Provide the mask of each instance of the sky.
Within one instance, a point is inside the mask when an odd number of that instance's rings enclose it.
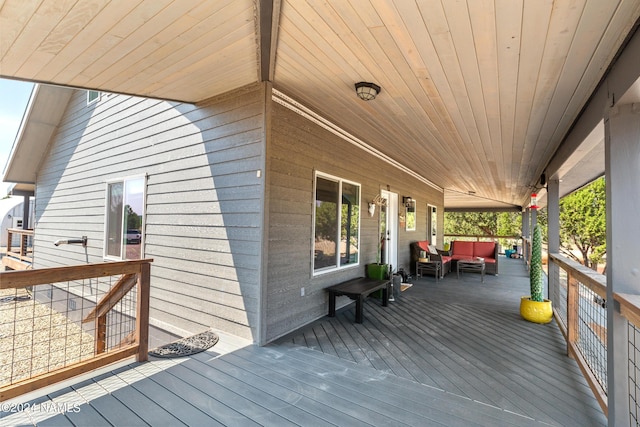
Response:
[[[4,173],[4,170],[23,117],[33,86],[33,84],[19,81],[4,79],[0,79],[0,170],[3,172],[0,175],[0,181]],[[0,182],[0,198],[4,196],[10,184],[2,182]]]

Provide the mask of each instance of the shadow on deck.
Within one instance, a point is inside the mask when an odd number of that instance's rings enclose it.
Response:
[[[478,273],[461,273],[459,280],[454,271],[437,283],[431,275],[419,279],[386,309],[372,299],[368,300],[364,308],[365,319],[363,324],[355,324],[353,304],[340,311],[335,318],[325,318],[279,341],[305,347],[450,393],[465,398],[544,423],[567,426],[606,425],[606,418],[574,361],[566,356],[566,344],[555,322],[545,325],[532,324],[521,319],[519,312],[520,296],[529,295],[528,273],[522,260],[500,258],[500,275],[486,275],[482,284]]]
[[[354,305],[343,308],[335,318],[324,318],[268,347],[256,347],[234,337],[221,334],[219,343],[208,351],[180,359],[156,359],[144,364],[134,363],[70,385],[12,407],[4,403],[0,412],[0,425],[188,425],[349,426],[372,425],[453,426],[606,425],[606,420],[574,362],[565,356],[564,340],[555,324],[535,325],[521,320],[518,311],[519,297],[527,293],[528,282],[522,261],[502,259],[500,276],[485,276],[484,285],[477,274],[464,274],[458,281],[453,273],[437,283],[430,277],[420,279],[385,309],[372,299],[366,303],[364,324],[354,324]]]

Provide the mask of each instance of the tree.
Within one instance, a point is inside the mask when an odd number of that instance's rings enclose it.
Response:
[[[492,212],[445,212],[444,230],[445,234],[480,235],[495,235],[497,228],[497,214]]]
[[[125,205],[126,224],[126,228],[131,229],[140,230],[142,223],[142,217],[136,213],[130,205]]]
[[[522,233],[522,214],[519,212],[503,212],[498,214],[497,223],[497,234],[501,236],[520,236]],[[508,248],[517,243],[517,239],[499,239],[499,242],[503,248]]]
[[[560,226],[561,250],[564,254],[590,268],[597,269],[598,264],[603,262],[606,251],[606,188],[604,176],[588,185],[566,196],[560,200]],[[581,259],[575,254],[575,250],[580,251]]]

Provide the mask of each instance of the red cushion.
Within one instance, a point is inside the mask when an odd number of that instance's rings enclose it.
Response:
[[[474,242],[474,257],[492,258],[496,257],[495,256],[495,242]]]
[[[470,258],[474,256],[474,242],[464,241],[454,241],[452,248],[453,255],[458,255]],[[458,259],[460,258],[455,258]]]
[[[445,264],[449,262],[451,262],[452,258],[453,257],[449,256],[444,255],[441,257],[442,259],[443,264]]]
[[[429,247],[429,242],[427,241],[418,241],[417,244],[420,248],[422,250],[429,252],[429,250],[428,245]]]

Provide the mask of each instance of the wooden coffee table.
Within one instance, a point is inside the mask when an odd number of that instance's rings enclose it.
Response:
[[[480,272],[481,276],[481,282],[483,283],[484,279],[485,267],[485,263],[483,259],[466,259],[462,260],[458,260],[457,265],[457,278],[459,279],[460,275],[460,271],[476,272]]]

